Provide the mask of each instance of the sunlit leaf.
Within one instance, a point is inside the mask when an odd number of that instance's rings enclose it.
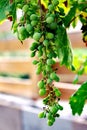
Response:
[[[84,106],[85,102],[87,99],[87,82],[84,82],[81,86],[70,98],[70,103],[69,101],[72,111],[73,115],[77,114],[76,113],[80,115],[82,113]]]

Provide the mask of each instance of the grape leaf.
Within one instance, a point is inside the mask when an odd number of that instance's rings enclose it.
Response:
[[[76,11],[78,4],[76,2],[70,9],[68,13],[64,18],[63,20],[64,22],[65,27],[69,27],[71,22],[73,21],[75,17]]]
[[[59,26],[57,30],[57,34],[58,34],[56,37],[55,43],[57,51],[57,52],[61,65],[63,65],[63,64],[67,66],[67,67],[72,65],[72,51],[71,44],[68,37],[66,30],[63,26]]]
[[[16,11],[17,13],[17,11],[15,3],[13,2],[10,6],[10,12],[9,12],[12,17],[13,24],[16,20],[17,18]]]
[[[0,0],[0,22],[4,20],[5,18],[6,20],[6,15],[9,9],[9,0]]]
[[[87,81],[85,82],[81,85],[81,86],[70,98],[69,104],[70,104],[72,111],[73,115],[75,115],[77,113],[79,116],[82,112],[85,104],[85,102],[87,99]]]

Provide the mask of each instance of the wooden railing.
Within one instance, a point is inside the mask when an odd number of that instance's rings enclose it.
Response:
[[[29,73],[30,77],[30,79],[28,80],[21,80],[9,78],[0,78],[0,92],[2,92],[10,94],[22,96],[32,98],[38,98],[38,89],[37,84],[38,80],[42,77],[36,75],[36,68],[32,63],[32,59],[28,58],[29,59],[15,59],[15,60],[11,58],[12,59],[6,59],[2,58],[4,59],[0,59],[0,72],[4,72],[19,73]],[[63,94],[62,99],[68,99],[71,94],[79,87],[78,85],[76,86],[71,84],[72,81],[75,75],[75,74],[70,72],[70,70],[68,70],[64,67],[59,67],[59,63],[57,62],[55,66],[59,68],[57,73],[59,74],[60,78],[61,79],[59,83],[56,83],[56,86],[60,89]],[[0,42],[0,51],[9,51],[24,50],[29,51],[29,46],[31,45],[32,41],[32,39],[29,39],[22,44],[16,39],[11,39],[13,40],[1,41]],[[71,40],[72,46],[76,48],[77,47],[85,47],[82,41],[81,37],[81,33],[70,33],[69,36]],[[9,24],[4,24],[4,27],[2,27],[1,25],[1,31],[5,31],[6,29],[9,30],[10,26],[7,27],[7,25]],[[85,74],[84,76],[81,77],[80,80],[82,83],[86,78]],[[68,84],[66,83],[64,82],[68,82]],[[79,44],[77,43],[78,41],[79,43]],[[5,25],[6,27],[5,29]],[[11,26],[11,23],[10,24]],[[63,82],[65,83],[62,83]]]

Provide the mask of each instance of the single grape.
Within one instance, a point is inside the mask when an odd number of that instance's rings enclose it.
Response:
[[[46,71],[48,72],[52,71],[52,69],[50,65],[46,65]]]
[[[57,6],[59,4],[59,0],[53,0],[52,2],[54,6]]]
[[[45,114],[44,112],[40,112],[38,115],[39,118],[44,118]]]
[[[49,78],[48,77],[47,82],[48,84],[52,83],[53,80]]]
[[[47,105],[47,104],[49,101],[49,97],[47,97],[43,99],[43,104]]]
[[[44,46],[49,46],[49,41],[47,39],[43,41]]]
[[[29,6],[27,4],[25,5],[24,5],[22,9],[25,14],[29,9]]]
[[[42,67],[40,66],[38,66],[36,72],[36,74],[40,74],[42,70]]]
[[[51,65],[55,64],[55,61],[52,59],[47,59],[47,65],[51,66]]]
[[[33,20],[32,22],[31,20],[31,24],[34,28],[38,23],[38,21],[37,20]]]
[[[37,50],[38,44],[37,42],[33,42],[30,48],[31,51],[34,51],[36,48]]]
[[[41,88],[39,89],[44,88],[45,84],[43,80],[42,80],[38,82],[38,87]]]
[[[33,20],[37,20],[37,18],[38,18],[36,14],[32,14],[30,17],[31,22]]]
[[[32,62],[34,65],[38,64],[38,62],[39,61],[35,60]]]
[[[61,92],[57,89],[59,88],[55,88],[53,89],[55,93],[55,94],[57,97],[61,96]]]
[[[29,32],[33,31],[33,28],[31,24],[27,24],[26,27],[27,32]]]
[[[41,33],[36,32],[35,34],[34,32],[33,39],[37,41],[40,40],[41,36]]]
[[[42,96],[44,96],[46,93],[46,89],[45,88],[41,88],[39,91],[39,95]]]
[[[24,26],[21,26],[18,31],[20,35],[21,34],[25,34],[26,30]]]
[[[39,50],[38,53],[38,57],[41,57],[43,55],[43,51],[41,50]]]
[[[47,122],[48,126],[52,126],[53,125],[53,121],[51,120],[47,120]]]
[[[33,51],[30,56],[33,57],[34,57],[36,52],[34,51]]]
[[[17,8],[22,9],[23,5],[19,3],[17,4]]]
[[[58,104],[58,106],[59,110],[63,110],[63,107],[62,106]]]
[[[54,22],[49,25],[50,29],[55,30],[57,28],[57,24],[58,23]]]
[[[22,41],[26,39],[26,36],[22,34],[19,33],[18,36],[19,40]]]
[[[54,7],[51,3],[48,7],[48,8],[51,13],[54,9]]]
[[[58,110],[58,107],[55,105],[54,105],[50,107],[50,112],[54,114],[56,114]]]
[[[52,39],[54,38],[54,34],[52,33],[47,33],[46,36],[46,38],[51,40]]]
[[[49,24],[53,22],[54,22],[54,17],[50,16],[48,18],[47,16],[46,22]]]
[[[59,78],[55,72],[53,72],[50,74],[50,78],[58,82],[59,80]]]

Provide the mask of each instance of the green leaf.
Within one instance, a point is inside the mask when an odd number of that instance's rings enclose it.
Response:
[[[74,84],[78,83],[79,79],[79,77],[80,76],[76,75],[73,81],[73,85]]]
[[[77,114],[76,113],[80,115],[82,113],[85,103],[85,102],[87,99],[87,81],[85,82],[81,85],[81,86],[70,98],[69,104],[70,104],[72,111],[73,115]]]
[[[9,11],[9,0],[0,0],[0,22],[2,22],[5,18],[6,20],[6,16]]]
[[[84,66],[80,66],[82,67],[78,70],[77,74],[78,72],[78,75],[82,75],[84,72]]]
[[[64,18],[63,21],[64,19],[64,23],[65,27],[69,27],[71,23],[75,17],[77,6],[78,5],[77,2],[74,4],[73,5],[70,9],[68,13]]]
[[[57,34],[58,34],[56,37],[55,43],[56,47],[57,51],[56,49],[57,53],[57,54],[59,58],[61,64],[63,65],[63,64],[67,66],[67,67],[72,65],[72,51],[71,44],[69,40],[68,36],[66,32],[66,30],[63,26],[59,26],[57,30]]]
[[[10,6],[10,15],[12,16],[12,20],[14,24],[15,22],[17,17],[16,13],[17,11],[15,3],[13,2]]]

